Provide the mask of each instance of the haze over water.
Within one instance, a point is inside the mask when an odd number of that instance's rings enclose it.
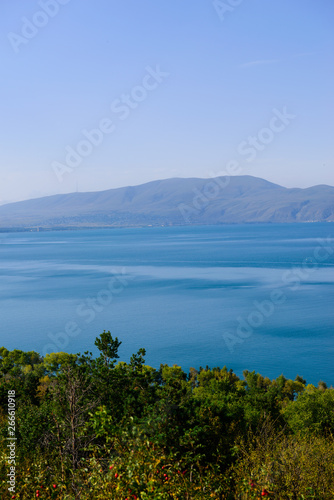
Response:
[[[281,374],[294,379],[297,373],[316,385],[320,379],[334,385],[333,350],[334,313],[333,309],[334,287],[334,224],[254,225],[144,228],[0,234],[0,270],[1,344],[10,349],[34,350],[43,354],[52,351],[82,352],[89,349],[95,352],[94,340],[104,329],[109,330],[123,342],[120,351],[121,359],[127,361],[130,355],[141,347],[146,348],[146,363],[159,368],[159,363],[178,364],[186,371],[192,366],[227,366],[241,376],[243,369],[254,370],[272,378]]]

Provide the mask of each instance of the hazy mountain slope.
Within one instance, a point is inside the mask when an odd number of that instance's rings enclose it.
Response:
[[[24,201],[0,206],[0,227],[5,228],[13,227],[22,228],[38,226],[44,227],[87,226],[120,226],[158,224],[209,224],[259,222],[291,222],[334,221],[334,187],[320,185],[305,189],[288,189],[261,179],[249,176],[237,176],[228,178],[205,179],[191,178],[181,179],[177,178],[151,182],[141,185],[121,188],[98,192],[58,195]]]

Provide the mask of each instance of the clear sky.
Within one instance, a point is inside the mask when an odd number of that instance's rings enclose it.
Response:
[[[333,100],[334,0],[220,0],[134,0],[1,0],[0,30],[1,34],[1,96],[0,203],[59,193],[101,190],[171,177],[205,177],[222,174],[231,160],[239,165],[237,173],[258,176],[288,187],[305,187],[317,184],[334,184],[333,131],[334,104]]]

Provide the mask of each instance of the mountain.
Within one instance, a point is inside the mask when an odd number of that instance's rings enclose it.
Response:
[[[97,192],[62,194],[8,204],[0,206],[0,229],[50,228],[131,226],[242,223],[280,223],[334,221],[334,187],[322,185],[304,189],[296,188],[289,189],[256,177],[248,176],[234,176],[209,179],[191,178],[177,178],[155,181],[136,186],[132,186]]]

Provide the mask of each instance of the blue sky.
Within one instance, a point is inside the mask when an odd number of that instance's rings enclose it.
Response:
[[[288,187],[305,187],[316,184],[334,184],[333,131],[334,104],[333,100],[334,2],[330,0],[223,0],[216,4],[211,0],[140,0],[99,0],[95,2],[74,0],[1,0],[1,84],[0,203],[59,193],[100,190],[172,177],[207,177],[224,173],[230,161],[238,162],[236,173],[258,176]],[[90,134],[102,125],[104,132]],[[277,115],[288,117],[278,122]]]

